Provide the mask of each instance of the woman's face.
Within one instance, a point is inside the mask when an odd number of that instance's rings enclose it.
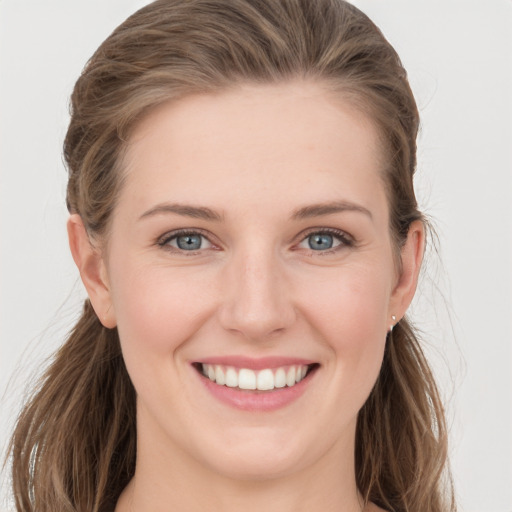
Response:
[[[177,459],[223,475],[251,478],[283,474],[353,456],[356,418],[378,376],[392,314],[400,318],[406,310],[388,227],[388,205],[381,173],[383,165],[377,133],[370,121],[315,83],[291,83],[272,86],[244,86],[221,94],[192,96],[159,107],[136,128],[124,161],[125,183],[115,209],[104,264],[104,280],[110,304],[106,315],[118,327],[124,358],[138,396],[138,464],[151,457],[152,464],[175,464]]]

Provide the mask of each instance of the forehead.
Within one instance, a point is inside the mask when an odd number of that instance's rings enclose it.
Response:
[[[217,207],[229,198],[233,204],[238,198],[247,204],[260,205],[264,203],[296,206],[297,201],[314,202],[345,199],[339,195],[370,204],[383,191],[381,152],[377,131],[370,119],[356,110],[347,102],[316,83],[294,82],[277,85],[246,85],[216,94],[193,95],[159,106],[138,125],[130,139],[124,162],[125,188],[121,198],[141,207],[151,207],[148,203],[176,199],[196,202]]]

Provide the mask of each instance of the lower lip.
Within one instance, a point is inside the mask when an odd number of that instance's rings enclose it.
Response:
[[[241,390],[239,389],[217,384],[202,375],[198,374],[206,389],[211,393],[219,400],[235,408],[246,411],[257,412],[265,412],[277,410],[287,406],[296,400],[303,394],[310,382],[314,372],[310,372],[303,380],[291,387],[278,388],[268,391]]]

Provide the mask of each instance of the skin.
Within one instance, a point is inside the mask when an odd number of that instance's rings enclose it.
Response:
[[[137,392],[138,450],[136,474],[119,501],[117,511],[211,510],[356,512],[362,509],[354,478],[355,420],[378,375],[393,314],[398,321],[404,314],[414,294],[423,252],[424,235],[421,223],[414,223],[401,253],[401,273],[389,232],[389,209],[381,173],[383,163],[378,134],[371,121],[317,83],[295,82],[269,86],[242,86],[221,94],[192,96],[160,106],[138,125],[130,140],[124,164],[126,180],[113,215],[109,239],[103,244],[89,242],[79,215],[72,215],[68,224],[71,250],[98,317],[107,328],[117,326],[128,370]],[[222,403],[207,390],[191,363],[211,356],[297,356],[319,364],[300,398],[277,410],[266,412],[244,411]],[[178,248],[171,234],[179,228],[203,233],[201,249],[187,252]],[[168,204],[208,208],[219,216],[215,220],[162,210]],[[333,236],[334,249],[311,250],[311,233],[322,233],[327,229],[340,231],[343,237]],[[309,211],[310,215],[293,218],[298,209],[318,205],[336,205],[335,211]]]

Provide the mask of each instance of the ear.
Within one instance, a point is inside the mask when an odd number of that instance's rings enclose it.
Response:
[[[68,220],[67,225],[69,244],[72,256],[79,271],[83,283],[86,289],[92,305],[101,323],[108,328],[112,328],[116,326],[115,314],[113,310],[105,263],[100,251],[92,243],[81,218],[78,214],[72,214]]]
[[[401,271],[391,297],[390,304],[389,318],[395,315],[396,319],[392,323],[398,322],[405,314],[414,296],[416,289],[425,247],[425,230],[423,222],[418,220],[410,224],[407,239],[401,250],[400,256],[401,260]]]

